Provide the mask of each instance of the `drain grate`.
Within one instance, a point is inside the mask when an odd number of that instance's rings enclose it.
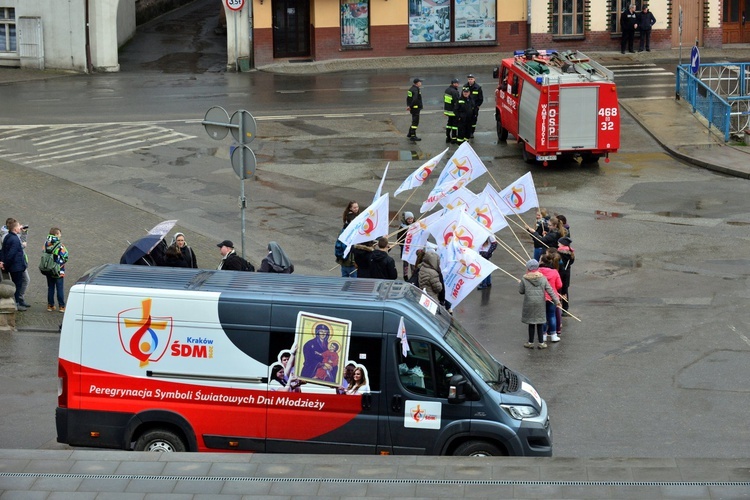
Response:
[[[185,481],[267,482],[284,483],[354,483],[377,484],[458,485],[522,486],[650,486],[655,487],[670,486],[687,486],[691,487],[726,486],[746,487],[750,486],[750,482],[717,481],[719,482],[633,481],[565,481],[543,480],[536,481],[524,480],[484,480],[462,479],[411,479],[401,478],[393,479],[371,478],[300,478],[278,477],[221,477],[199,476],[165,476],[121,474],[72,474],[50,473],[0,473],[0,478],[4,477],[70,479],[107,479]]]

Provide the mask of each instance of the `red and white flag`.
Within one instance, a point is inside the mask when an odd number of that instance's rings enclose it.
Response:
[[[443,152],[427,161],[415,171],[407,177],[394,193],[394,196],[398,196],[401,192],[421,186],[429,177],[433,171],[437,168],[437,166],[449,148],[446,148]]]
[[[460,257],[443,270],[446,294],[446,298],[454,307],[459,303],[473,290],[490,274],[499,267],[482,257],[476,251],[465,247],[460,249]]]
[[[479,177],[487,171],[486,167],[468,142],[463,142],[448,161],[439,178],[436,185],[440,185],[452,179],[466,178],[468,182]]]
[[[403,315],[400,319],[397,336],[401,341],[402,353],[403,357],[407,357],[407,354],[410,349],[408,343],[406,330]]]
[[[381,195],[382,189],[387,173],[389,166],[390,163],[387,163],[382,177],[379,185],[373,199],[374,204]]]
[[[463,205],[462,209],[466,210],[477,200],[478,196],[474,193],[464,186],[464,187],[452,192],[438,202],[449,211]]]
[[[503,228],[509,226],[501,210],[497,205],[494,198],[498,193],[488,184],[484,191],[478,195],[476,201],[468,208],[468,213],[491,233],[495,233]]]
[[[457,239],[461,246],[467,247],[477,250],[482,244],[491,234],[487,229],[474,219],[465,211],[459,207],[450,211],[434,223],[430,225],[429,229],[431,233],[435,238],[439,246],[448,246],[453,238]]]
[[[405,235],[402,256],[402,260],[406,261],[413,265],[416,265],[417,254],[417,250],[425,248],[430,234],[428,229],[430,225],[442,217],[448,211],[443,209],[417,221],[409,226]]]
[[[380,237],[388,234],[389,214],[388,192],[380,197],[377,201],[359,213],[357,217],[343,230],[338,239],[347,246],[344,256],[348,255],[351,246],[360,243],[374,240]]]
[[[470,179],[464,176],[456,179],[452,179],[442,184],[436,185],[423,203],[420,209],[420,213],[424,213],[435,207],[441,199],[464,186]]]
[[[539,203],[533,180],[530,172],[521,177],[501,191],[499,195],[501,202],[498,206],[505,215],[520,214],[532,209],[539,207]]]

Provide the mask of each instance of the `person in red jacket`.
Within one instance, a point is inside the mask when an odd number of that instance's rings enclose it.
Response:
[[[550,257],[546,254],[541,257],[539,270],[545,277],[557,296],[553,299],[549,293],[545,291],[545,301],[547,322],[543,330],[543,341],[547,340],[548,337],[551,342],[559,342],[560,338],[557,334],[557,316],[556,311],[559,300],[559,292],[562,287],[562,282],[558,271],[554,267],[554,263]]]

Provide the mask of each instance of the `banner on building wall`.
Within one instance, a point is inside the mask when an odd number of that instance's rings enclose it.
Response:
[[[369,45],[369,0],[365,0],[358,2],[349,2],[341,0],[340,7],[341,43],[342,46],[354,46]]]
[[[496,37],[496,0],[409,0],[409,43],[416,44],[457,42],[494,41]],[[451,24],[452,13],[455,21]]]

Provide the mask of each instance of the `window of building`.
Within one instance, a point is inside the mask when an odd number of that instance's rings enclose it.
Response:
[[[460,42],[490,42],[496,40],[496,0],[409,0],[409,44],[430,44]]]
[[[740,19],[740,4],[741,0],[724,0],[723,5],[723,19],[722,19],[724,23],[737,23]],[[743,15],[745,14],[743,11]]]
[[[641,12],[641,0],[610,0],[610,6],[608,16],[608,28],[611,33],[621,33],[620,22],[620,17],[623,12],[628,9],[631,4],[636,4],[636,12]]]
[[[341,45],[344,47],[369,46],[370,41],[369,36],[370,29],[369,22],[369,0],[352,1],[340,0],[340,7]]]
[[[0,52],[15,52],[17,48],[15,10],[14,8],[0,7]]]
[[[553,35],[583,35],[584,31],[584,0],[552,0],[551,17],[551,27]]]

